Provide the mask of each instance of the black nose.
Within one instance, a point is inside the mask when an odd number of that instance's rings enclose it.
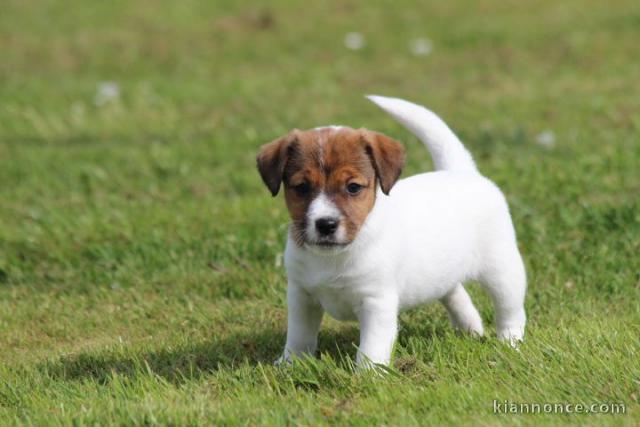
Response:
[[[334,233],[338,226],[338,222],[336,219],[329,217],[324,217],[316,220],[315,224],[316,228],[321,235],[326,236],[330,235]]]

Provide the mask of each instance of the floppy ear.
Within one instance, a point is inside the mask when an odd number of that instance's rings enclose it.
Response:
[[[398,179],[405,164],[405,151],[401,143],[387,136],[377,132],[361,129],[366,150],[371,160],[383,193],[387,195]]]
[[[277,195],[283,178],[284,169],[294,143],[297,139],[296,134],[296,129],[289,134],[264,145],[260,149],[257,159],[257,167],[263,181],[271,192],[273,197]]]

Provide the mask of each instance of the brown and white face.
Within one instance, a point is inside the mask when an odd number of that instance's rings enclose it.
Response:
[[[377,184],[386,195],[398,179],[404,164],[404,149],[400,143],[384,135],[364,129],[354,129],[346,127],[328,127],[302,131],[296,130],[262,147],[257,158],[258,169],[266,185],[274,196],[278,194],[281,184],[284,184],[286,203],[293,223],[292,234],[296,244],[325,248],[344,247],[354,240],[375,202]]]

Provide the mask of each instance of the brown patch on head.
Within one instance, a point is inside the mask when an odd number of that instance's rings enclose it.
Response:
[[[263,146],[258,157],[258,168],[265,183],[274,195],[278,193],[280,182],[284,182],[286,203],[293,221],[294,239],[299,243],[320,244],[312,235],[314,218],[309,218],[309,210],[312,203],[321,193],[340,212],[339,227],[334,236],[323,240],[326,244],[348,244],[354,239],[375,203],[376,183],[380,183],[382,191],[387,194],[398,178],[404,163],[404,151],[400,143],[384,135],[364,129],[342,128],[322,128],[304,131],[295,131],[284,137]]]

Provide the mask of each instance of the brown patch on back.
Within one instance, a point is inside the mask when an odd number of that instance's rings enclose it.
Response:
[[[304,131],[296,131],[263,147],[258,157],[258,166],[265,182],[275,196],[278,192],[280,181],[284,182],[286,203],[293,222],[294,239],[299,243],[304,243],[307,212],[312,201],[322,192],[339,208],[343,215],[342,223],[346,230],[348,244],[354,239],[375,203],[376,191],[376,183],[379,182],[384,193],[387,194],[399,176],[404,162],[404,151],[400,143],[384,135],[364,129],[344,128],[339,129],[323,128]],[[356,195],[349,191],[349,184],[357,184],[362,186]]]

